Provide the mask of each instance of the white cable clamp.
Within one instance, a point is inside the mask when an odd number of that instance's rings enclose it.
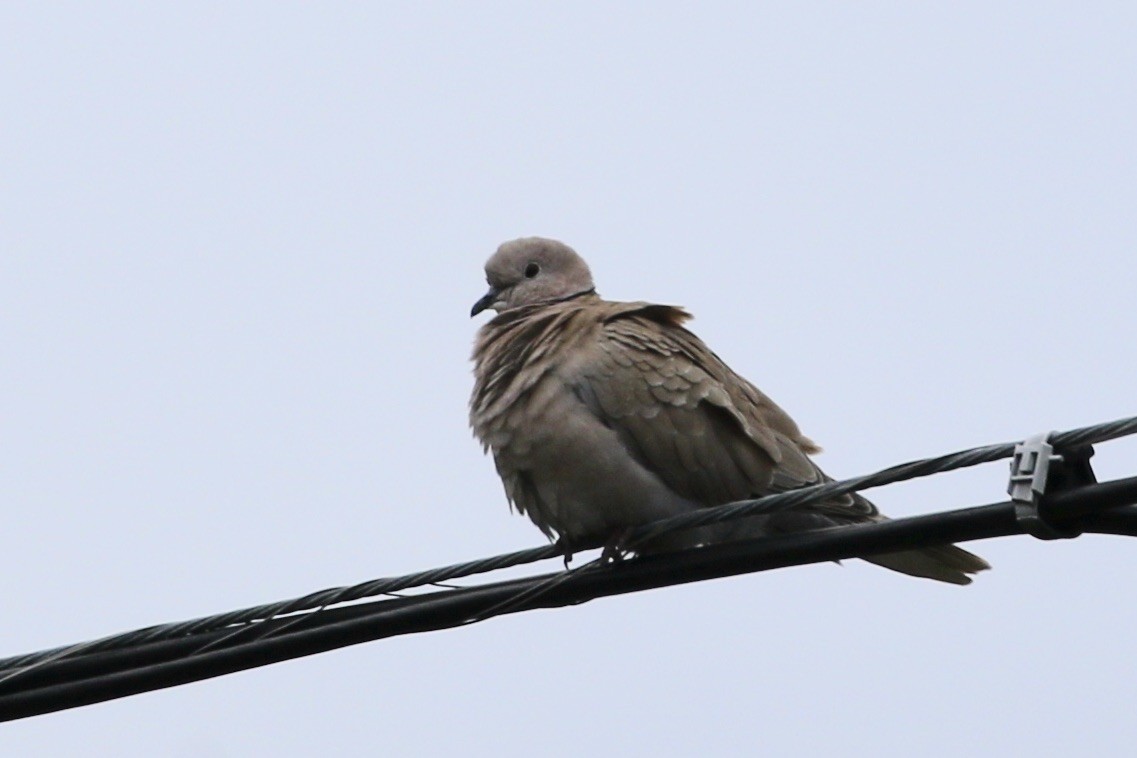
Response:
[[[1040,515],[1038,505],[1045,492],[1051,463],[1061,463],[1062,456],[1056,455],[1048,441],[1052,433],[1045,433],[1031,437],[1016,445],[1010,468],[1008,492],[1014,505],[1016,519],[1026,532],[1037,538],[1047,540],[1067,538],[1073,536],[1054,527]]]

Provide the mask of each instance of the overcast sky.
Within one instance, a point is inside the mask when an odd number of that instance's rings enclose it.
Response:
[[[482,264],[500,241],[532,233],[564,239],[589,260],[603,296],[686,305],[697,316],[692,328],[827,449],[819,461],[835,477],[853,476],[913,458],[1136,414],[1133,293],[1137,272],[1137,12],[1129,3],[375,4],[5,4],[0,11],[0,562],[4,601],[0,657],[543,543],[535,527],[509,511],[497,476],[466,427],[472,302],[484,291]],[[970,545],[996,567],[965,589],[912,579],[858,562],[789,569],[512,616],[446,632],[401,637],[101,705],[0,725],[0,754],[25,756],[468,755],[1080,755],[1130,752],[1134,743],[1137,541],[1092,536],[1049,544],[1023,537]],[[900,516],[1002,500],[1007,468],[1000,464],[874,492],[882,511]],[[1100,446],[1099,478],[1137,474],[1137,442]]]

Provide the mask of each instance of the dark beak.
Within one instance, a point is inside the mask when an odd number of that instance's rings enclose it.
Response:
[[[497,300],[500,290],[491,287],[486,294],[477,301],[473,306],[471,310],[471,317],[475,316],[490,307]]]

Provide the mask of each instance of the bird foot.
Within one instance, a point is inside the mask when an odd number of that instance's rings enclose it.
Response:
[[[556,541],[555,545],[561,550],[565,569],[568,570],[574,555],[573,547],[563,536]]]
[[[600,558],[601,563],[605,565],[615,563],[622,562],[628,554],[625,544],[632,531],[631,527],[615,532],[604,545]]]

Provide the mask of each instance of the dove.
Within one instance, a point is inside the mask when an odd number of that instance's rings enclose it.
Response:
[[[659,519],[831,480],[809,457],[821,450],[778,405],[732,369],[684,325],[692,316],[680,307],[648,303],[606,301],[597,294],[588,265],[572,248],[556,240],[529,236],[502,244],[484,266],[489,289],[472,307],[471,317],[490,309],[497,314],[479,329],[473,352],[475,382],[469,405],[470,426],[485,450],[491,453],[509,503],[570,554],[574,545],[616,545],[629,530]],[[720,542],[886,520],[869,500],[855,493],[784,512],[663,534],[635,552],[664,552]],[[862,557],[871,562],[904,574],[967,585],[972,574],[990,567],[983,559],[954,545]]]

